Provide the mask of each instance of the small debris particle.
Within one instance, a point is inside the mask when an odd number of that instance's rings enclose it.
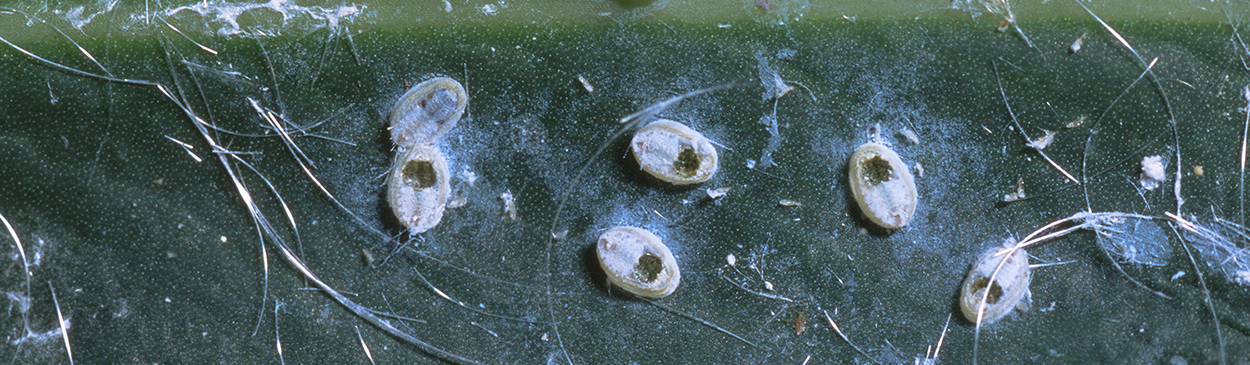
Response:
[[[1042,129],[1044,134],[1028,144],[1028,147],[1035,149],[1033,150],[1042,151],[1047,147],[1053,142],[1057,132]]]
[[[708,189],[706,192],[709,199],[716,200],[721,198],[727,195],[727,193],[732,189],[729,187],[722,187],[724,188],[712,189]]]
[[[462,207],[467,204],[467,194],[463,194],[458,190],[456,194],[453,194],[451,201],[450,199],[446,205],[446,209],[457,209]]]
[[[226,243],[228,240],[226,236],[220,236],[220,240],[222,243]]]
[[[1186,274],[1182,269],[1181,271],[1179,271],[1171,277],[1171,281],[1174,281],[1182,277]]]
[[[996,29],[999,33],[1006,32],[1006,31],[1011,24],[1013,20],[1009,18],[1005,18]]]
[[[1232,274],[1232,281],[1245,286],[1250,286],[1250,270],[1239,270]]]
[[[765,290],[770,291],[770,292],[774,291],[774,287],[772,283],[769,281],[764,281],[764,286]]]
[[[1193,168],[1193,173],[1197,176],[1204,176],[1205,172],[1204,168],[1202,165],[1198,165]]]
[[[779,75],[773,79],[773,85],[770,89],[775,91],[775,99],[779,99],[795,89],[791,86],[785,83],[784,79],[782,79]]]
[[[162,186],[164,182],[163,178],[161,179],[157,179],[153,181],[153,184],[157,186]]]
[[[549,341],[549,335],[546,333],[544,333],[541,338],[541,340],[545,342]]]
[[[1056,305],[1056,301],[1052,301],[1047,308],[1039,308],[1039,312],[1043,312],[1043,313],[1055,310]]]
[[[788,85],[782,77],[777,69],[769,65],[767,59],[761,54],[756,55],[759,62],[758,66],[761,85],[766,89],[762,96],[762,100],[776,100],[793,91],[794,87]]]
[[[1082,47],[1083,42],[1087,36],[1089,32],[1084,32],[1081,36],[1074,41],[1069,48],[1069,53],[1072,54],[1079,52]]]
[[[729,266],[736,266],[736,257],[731,253],[726,256],[726,260]]]
[[[781,199],[778,203],[779,208],[780,207],[800,207],[803,205],[799,202],[794,200],[786,199]]]
[[[1141,168],[1140,183],[1143,189],[1150,191],[1158,188],[1162,182],[1166,180],[1166,175],[1164,171],[1165,167],[1162,160],[1162,156],[1157,155],[1153,156],[1144,157],[1141,163]]]
[[[374,262],[375,262],[375,258],[372,253],[368,249],[362,248],[361,253],[362,253],[361,257],[363,262],[366,266],[373,266]]]
[[[917,134],[911,130],[907,128],[903,128],[897,132],[899,134],[907,139],[911,143],[914,145],[918,145],[921,143],[919,138]]]
[[[510,191],[506,191],[499,196],[503,203],[503,210],[505,215],[511,220],[516,220],[517,216],[517,210],[515,200],[513,195]]]
[[[557,241],[562,241],[568,236],[569,232],[567,229],[557,233],[552,233],[552,238]]]
[[[449,13],[453,10],[451,2],[447,0],[444,0],[444,10]]]
[[[924,173],[925,171],[921,163],[917,162],[915,165],[915,167],[917,178],[922,178],[924,177]]]
[[[766,11],[770,11],[774,9],[772,7],[768,0],[755,0],[755,4],[763,10]]]
[[[749,159],[746,162],[746,166],[750,169],[754,169],[757,163],[755,160]]]
[[[578,75],[578,80],[581,84],[584,90],[588,93],[592,93],[594,92],[594,88],[586,78],[582,75]]]
[[[805,332],[807,321],[805,313],[803,311],[799,311],[796,316],[794,326],[795,336],[800,336]]]
[[[461,177],[471,186],[475,185],[476,181],[478,178],[477,173],[473,172],[471,168],[467,166],[462,170]]]
[[[488,15],[495,15],[496,13],[496,6],[493,4],[487,4],[483,6],[480,9],[483,14]]]
[[[1078,117],[1066,124],[1065,129],[1072,129],[1080,127],[1085,123],[1087,117],[1083,115]]]
[[[1026,197],[1024,186],[1024,182],[1022,178],[1019,178],[1017,185],[1016,192],[1010,194],[1006,194],[1002,197],[1004,202],[1012,202],[1020,200],[1027,198]]]

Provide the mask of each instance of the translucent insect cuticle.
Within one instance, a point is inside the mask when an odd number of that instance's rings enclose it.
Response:
[[[959,302],[962,314],[971,322],[994,323],[1017,308],[1025,308],[1029,305],[1031,274],[1025,249],[1015,247],[1015,241],[1009,238],[1001,245],[989,248],[980,255],[969,271],[967,279],[962,285]]]
[[[457,99],[454,91],[443,88],[438,88],[427,97],[418,100],[418,104],[422,109],[427,110],[430,115],[434,117],[432,121],[442,124],[451,119]],[[434,104],[434,109],[430,108],[431,102],[437,100]]]
[[[679,122],[663,119],[659,119],[643,127],[636,132],[630,144],[632,153],[641,169],[657,179],[676,185],[698,184],[705,182],[713,177],[718,169],[718,157],[715,147],[702,134]]]
[[[918,197],[914,179],[907,166],[894,151],[885,145],[877,142],[870,142],[860,146],[851,157],[848,172],[849,188],[861,211],[868,220],[879,227],[887,229],[900,229],[909,223],[918,203]]]
[[[450,190],[447,162],[437,144],[448,131],[455,126],[467,104],[467,97],[461,85],[455,80],[448,78],[435,78],[421,83],[408,90],[396,103],[390,115],[390,128],[391,136],[399,151],[393,164],[388,182],[388,200],[395,215],[403,226],[413,234],[419,234],[435,227],[441,220]]]
[[[644,298],[657,299],[670,295],[677,289],[681,279],[680,271],[675,258],[665,244],[654,234],[642,228],[623,226],[610,229],[601,234],[597,242],[597,254],[601,268],[607,276],[609,284],[633,295]]]

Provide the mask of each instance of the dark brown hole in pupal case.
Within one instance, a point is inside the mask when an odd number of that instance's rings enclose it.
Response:
[[[643,281],[649,283],[655,281],[659,274],[663,269],[663,263],[661,258],[654,254],[650,253],[645,253],[640,257],[636,266],[635,265],[635,270]]]
[[[1002,287],[995,281],[990,285],[989,294],[985,302],[990,305],[995,304],[1000,300],[1004,293]],[[972,291],[974,293],[986,287],[989,282],[989,278],[980,278],[973,282]]]
[[[427,161],[413,160],[409,160],[405,165],[402,171],[403,178],[405,183],[418,189],[424,189],[434,186],[437,180],[437,174],[431,162]]]
[[[700,158],[691,147],[683,147],[674,163],[674,168],[677,172],[685,177],[690,177],[696,174],[700,166]]]
[[[879,155],[875,155],[862,163],[864,178],[872,185],[876,185],[891,180],[893,175],[893,169],[889,161],[883,158]]]

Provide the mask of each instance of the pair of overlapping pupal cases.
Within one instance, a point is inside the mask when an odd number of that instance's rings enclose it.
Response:
[[[467,105],[467,95],[460,83],[450,78],[435,78],[416,85],[399,98],[389,117],[389,129],[392,141],[396,144],[396,156],[387,179],[387,196],[394,215],[413,235],[425,232],[437,225],[441,220],[450,190],[448,165],[445,157],[437,145],[440,139],[458,123]]]

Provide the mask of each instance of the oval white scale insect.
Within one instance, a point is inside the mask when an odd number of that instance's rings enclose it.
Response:
[[[607,230],[598,238],[597,253],[600,264],[611,284],[639,297],[654,299],[662,298],[673,293],[680,283],[681,275],[675,259],[671,252],[656,235],[646,230],[636,227],[622,226]]]
[[[991,247],[980,255],[973,266],[961,288],[960,297],[960,310],[969,321],[976,323],[978,310],[984,297],[985,305],[981,323],[987,324],[995,322],[1008,314],[1015,308],[1027,309],[1029,302],[1025,299],[1032,297],[1029,288],[1031,277],[1027,254],[1023,248],[1010,252],[1016,242],[1009,238],[1000,246]],[[994,274],[1001,262],[1001,268]],[[990,291],[987,298],[986,290]]]
[[[389,127],[394,143],[402,148],[420,144],[433,144],[457,124],[467,105],[467,95],[461,84],[453,79],[442,77],[428,80],[413,87],[400,97],[390,114]]]
[[[700,133],[680,123],[671,120],[659,119],[638,130],[631,141],[631,151],[642,169],[651,175],[661,180],[678,185],[696,184],[708,181],[718,171],[718,157],[715,147]]]
[[[441,220],[450,190],[448,167],[444,156],[438,148],[430,145],[418,145],[410,148],[405,155],[396,159],[388,180],[388,199],[395,215],[404,226],[408,227],[413,235],[422,233],[436,226]]]
[[[908,168],[894,151],[881,143],[871,142],[860,146],[851,158],[849,170],[849,183],[851,191],[861,210],[874,224],[887,229],[897,229],[906,226],[914,214],[918,199],[914,179]]]

